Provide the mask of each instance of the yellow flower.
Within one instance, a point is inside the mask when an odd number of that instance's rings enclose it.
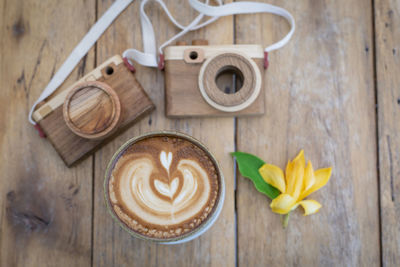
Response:
[[[306,167],[303,149],[300,152],[292,162],[289,161],[286,168],[286,178],[283,172],[279,167],[269,164],[264,164],[259,170],[260,174],[266,182],[279,190],[281,194],[273,200],[270,206],[273,212],[281,214],[286,214],[295,209],[300,205],[304,208],[306,216],[317,212],[321,208],[321,204],[314,200],[302,200],[307,196],[324,186],[329,180],[331,175],[332,169],[331,167],[317,170],[314,172],[310,160]]]

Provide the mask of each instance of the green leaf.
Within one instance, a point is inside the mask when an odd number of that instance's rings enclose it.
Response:
[[[267,183],[266,183],[259,173],[259,169],[265,162],[259,158],[251,154],[246,153],[242,152],[232,152],[231,155],[235,157],[238,164],[239,170],[242,176],[246,177],[253,181],[254,185],[258,191],[266,195],[271,199],[276,198],[280,194],[279,190]]]

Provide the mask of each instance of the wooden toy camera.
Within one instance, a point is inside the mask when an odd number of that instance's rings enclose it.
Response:
[[[250,115],[259,115],[264,114],[263,74],[264,70],[264,49],[258,45],[230,45],[208,46],[208,42],[203,40],[192,41],[192,46],[184,45],[170,46],[165,49],[165,92],[166,115],[170,117],[201,116],[218,116],[229,115],[233,116]]]
[[[154,109],[154,105],[123,60],[120,56],[116,55],[108,60],[66,89],[55,93],[39,106],[33,113],[33,117],[68,167],[97,148],[113,135],[131,125],[141,117]]]

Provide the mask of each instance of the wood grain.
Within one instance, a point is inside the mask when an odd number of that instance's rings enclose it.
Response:
[[[381,217],[382,249],[382,262],[384,266],[400,266],[400,230],[399,226],[400,216],[400,141],[399,137],[400,127],[400,79],[399,75],[400,71],[400,6],[398,1],[386,0],[375,0],[375,30],[377,85],[379,142],[380,192]]]
[[[89,266],[91,261],[92,159],[90,158],[73,169],[67,169],[47,140],[41,139],[36,131],[28,121],[28,111],[51,77],[95,20],[95,1],[24,1],[20,0],[4,1],[0,2],[1,19],[0,70],[0,199],[0,266]],[[73,82],[94,65],[94,53],[92,49],[71,76],[67,84]]]
[[[85,138],[94,139],[102,138],[115,129],[119,121],[121,112],[121,104],[117,93],[108,84],[96,82],[86,82],[81,84],[68,94],[68,95],[63,106],[63,118],[69,128],[75,133]]]
[[[280,216],[271,212],[268,199],[256,191],[250,180],[239,177],[237,192],[238,228],[238,266],[376,266],[380,264],[379,218],[376,145],[374,77],[373,71],[371,1],[315,1],[303,0],[298,1],[269,1],[292,11],[296,20],[297,30],[289,44],[278,51],[270,53],[270,65],[265,75],[266,96],[266,116],[249,119],[238,119],[238,150],[257,154],[266,161],[284,168],[288,159],[292,159],[301,149],[305,149],[306,158],[312,160],[314,168],[333,166],[333,175],[328,185],[310,197],[324,205],[318,214],[303,218],[301,208],[292,214],[287,230],[282,229]],[[283,37],[289,29],[285,21],[269,15],[236,16],[236,43],[249,43],[270,44]]]
[[[93,266],[233,266],[235,261],[234,197],[233,163],[228,153],[234,150],[234,126],[232,118],[171,120],[165,118],[164,101],[164,84],[163,73],[155,69],[145,68],[136,64],[137,71],[136,76],[158,109],[145,119],[128,130],[117,139],[108,144],[95,154],[94,225]],[[121,229],[113,220],[106,210],[103,193],[103,183],[105,168],[115,151],[125,142],[132,137],[145,132],[162,129],[182,131],[191,135],[203,142],[219,160],[225,176],[226,186],[226,196],[223,210],[220,217],[209,231],[199,238],[188,243],[170,246],[164,245],[158,245],[133,238]],[[139,19],[139,1],[135,1],[117,20],[99,41],[97,47],[98,55],[97,59],[99,63],[114,53],[121,53],[126,49],[132,47],[142,49]],[[205,30],[197,31],[193,34],[189,34],[183,39],[189,43],[193,39],[209,39],[211,44],[231,44],[233,40],[233,27],[232,18],[223,18]],[[177,32],[156,4],[152,3],[146,8],[155,28],[158,45],[166,40]],[[189,9],[187,1],[174,1],[170,0],[165,3],[182,24],[186,24],[197,14]],[[112,1],[98,1],[99,16],[110,6]],[[188,16],[178,16],[184,11],[188,10]]]

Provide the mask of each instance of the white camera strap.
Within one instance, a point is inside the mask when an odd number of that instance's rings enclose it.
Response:
[[[197,0],[188,0],[192,8],[200,13],[189,25],[185,26],[179,24],[171,14],[162,0],[154,0],[160,5],[174,25],[182,30],[177,34],[159,47],[160,60],[157,62],[157,52],[155,34],[150,20],[143,9],[150,0],[142,0],[140,7],[140,15],[142,34],[143,47],[144,51],[142,52],[135,49],[129,49],[123,52],[123,56],[125,63],[133,70],[132,60],[144,66],[163,68],[163,48],[190,31],[196,30],[213,22],[222,16],[238,14],[261,13],[272,13],[284,17],[289,23],[291,28],[287,35],[279,41],[265,48],[265,57],[267,60],[268,52],[281,48],[289,41],[295,30],[295,22],[293,16],[285,9],[265,3],[251,2],[237,2],[226,4],[222,4],[222,0],[216,0],[217,6],[208,5],[209,0],[207,0],[203,3]],[[65,80],[98,39],[115,19],[133,0],[116,0],[94,25],[75,48],[53,77],[31,109],[29,115],[29,121],[41,132],[40,128],[32,118],[32,115],[37,105],[53,93]],[[211,18],[200,24],[204,16],[209,16]]]

